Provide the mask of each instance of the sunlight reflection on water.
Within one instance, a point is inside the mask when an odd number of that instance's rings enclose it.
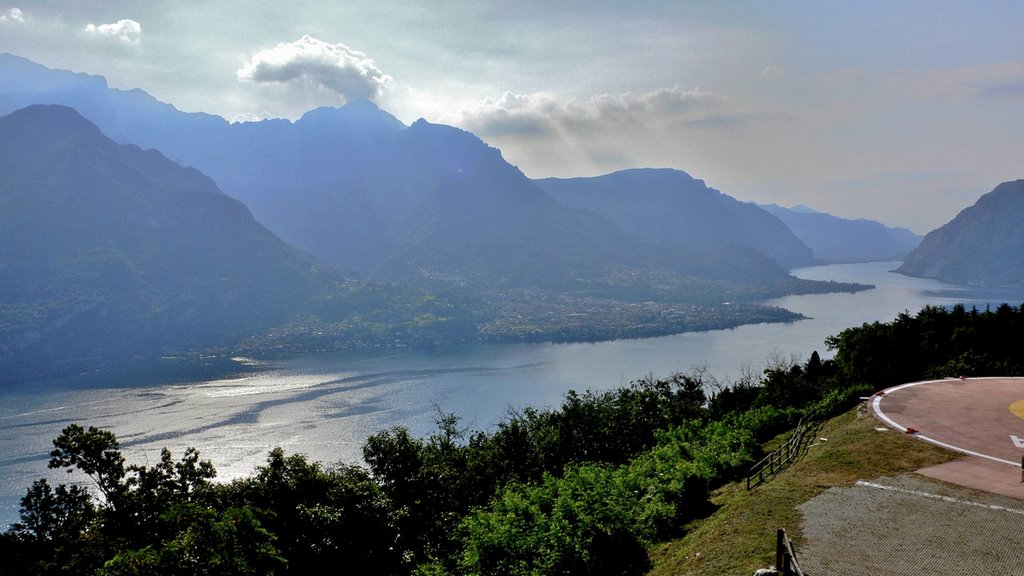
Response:
[[[239,377],[168,385],[122,382],[71,390],[23,389],[0,392],[0,525],[17,520],[18,499],[35,478],[46,477],[54,481],[68,481],[63,472],[46,469],[52,439],[70,422],[114,430],[130,463],[154,464],[165,446],[177,457],[190,445],[199,448],[203,457],[212,460],[222,481],[250,474],[276,445],[326,463],[360,463],[362,444],[370,434],[395,425],[407,426],[417,436],[431,432],[438,409],[461,416],[463,426],[490,430],[511,408],[556,406],[568,389],[610,389],[651,373],[657,377],[702,366],[720,379],[736,378],[746,365],[756,372],[770,354],[806,356],[816,349],[825,357],[824,338],[845,328],[877,320],[888,321],[901,311],[962,301],[977,304],[1024,301],[1019,293],[980,291],[887,273],[895,263],[822,266],[794,272],[803,278],[874,283],[877,289],[855,294],[827,294],[786,297],[769,302],[807,315],[811,320],[782,324],[747,325],[733,329],[636,340],[595,343],[479,346],[431,352],[407,352],[376,356],[317,354],[267,362],[246,360],[246,364],[266,370]]]

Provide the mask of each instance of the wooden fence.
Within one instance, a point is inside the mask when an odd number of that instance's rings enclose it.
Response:
[[[776,549],[776,570],[780,576],[805,576],[799,565],[793,544],[785,530],[781,528],[777,530]]]
[[[802,453],[806,437],[814,433],[817,429],[816,414],[812,411],[802,417],[792,435],[782,446],[762,459],[748,470],[746,485],[748,491],[765,481],[766,477],[772,477],[784,469],[790,464]]]

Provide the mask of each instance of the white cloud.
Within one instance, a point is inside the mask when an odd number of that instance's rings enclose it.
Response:
[[[113,23],[96,25],[91,23],[87,24],[84,30],[87,34],[99,37],[110,38],[115,39],[126,44],[137,45],[141,40],[142,30],[141,26],[137,21],[129,19],[123,19]]]
[[[747,126],[764,115],[737,105],[727,98],[699,88],[685,89],[677,86],[639,93],[631,92],[567,99],[548,94],[519,94],[507,92],[497,100],[490,99],[441,116],[439,121],[456,125],[476,133],[490,143],[499,147],[510,161],[519,165],[532,177],[599,174],[626,167],[647,166],[696,167],[692,160],[703,153],[708,140],[736,139],[735,126]]]
[[[237,79],[258,83],[272,83],[308,86],[328,91],[347,101],[360,98],[375,99],[383,94],[393,79],[385,73],[365,54],[340,43],[331,44],[306,35],[292,43],[280,43],[276,47],[259,51],[237,71]]]
[[[230,120],[231,123],[235,123],[258,122],[272,117],[268,112],[260,113],[242,112],[234,115]]]
[[[743,120],[748,114],[731,108],[723,98],[700,88],[685,90],[677,86],[644,93],[629,92],[617,95],[598,95],[587,98],[562,101],[544,94],[525,95],[507,92],[498,100],[485,100],[476,106],[459,112],[446,120],[459,124],[481,135],[500,135],[505,134],[538,135],[555,132],[578,137],[597,132],[612,134],[622,128],[633,129],[637,128],[675,125],[706,126],[730,124]]]
[[[777,77],[781,72],[780,68],[772,65],[768,65],[762,70],[760,74],[762,78],[767,79],[771,79]]]
[[[15,22],[25,22],[26,19],[23,11],[16,7],[14,7],[0,13],[0,23]]]

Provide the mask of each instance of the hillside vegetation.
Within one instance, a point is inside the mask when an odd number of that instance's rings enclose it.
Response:
[[[775,531],[784,527],[799,549],[802,538],[800,530],[801,519],[797,507],[832,486],[849,486],[861,479],[895,475],[946,462],[959,457],[954,453],[902,434],[877,432],[878,421],[869,415],[861,405],[825,422],[817,432],[813,445],[802,458],[775,478],[749,492],[743,479],[725,485],[713,492],[709,500],[716,511],[712,515],[694,521],[685,527],[683,537],[656,546],[651,550],[652,568],[649,576],[695,576],[707,574],[752,574],[758,569],[773,565],[775,561]],[[789,430],[767,444],[774,448],[790,437]]]
[[[569,393],[558,410],[527,409],[509,415],[494,431],[469,433],[453,415],[439,414],[437,432],[419,439],[400,427],[373,435],[363,447],[367,468],[323,465],[275,448],[253,476],[228,483],[214,483],[215,468],[191,449],[176,461],[169,452],[156,465],[127,465],[112,433],[72,424],[55,441],[50,466],[69,469],[91,481],[91,489],[39,480],[31,486],[22,502],[22,520],[1,536],[2,574],[308,574],[323,565],[350,566],[364,574],[642,574],[650,570],[683,570],[706,545],[725,567],[764,563],[763,542],[751,533],[793,523],[784,510],[822,485],[849,481],[858,465],[880,466],[865,445],[867,431],[847,416],[828,424],[823,434],[836,436],[825,465],[802,462],[804,480],[784,479],[746,496],[733,484],[762,453],[764,445],[811,407],[828,416],[843,413],[863,395],[895,383],[951,374],[1024,374],[1024,350],[1012,345],[1024,332],[1024,310],[1004,304],[994,311],[934,308],[848,329],[827,340],[835,359],[823,361],[813,352],[805,363],[776,361],[759,376],[719,386],[701,373],[638,382],[609,392]],[[785,512],[781,518],[769,516],[764,507]],[[739,516],[712,514],[716,507]],[[675,545],[658,545],[690,534]],[[934,455],[919,449],[922,462]]]

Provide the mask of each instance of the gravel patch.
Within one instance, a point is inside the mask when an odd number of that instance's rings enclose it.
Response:
[[[797,551],[801,568],[810,576],[854,576],[875,575],[908,576],[969,574],[1024,575],[1024,501],[952,486],[915,475],[881,478],[846,488],[832,488],[798,507],[803,516],[803,540]]]

